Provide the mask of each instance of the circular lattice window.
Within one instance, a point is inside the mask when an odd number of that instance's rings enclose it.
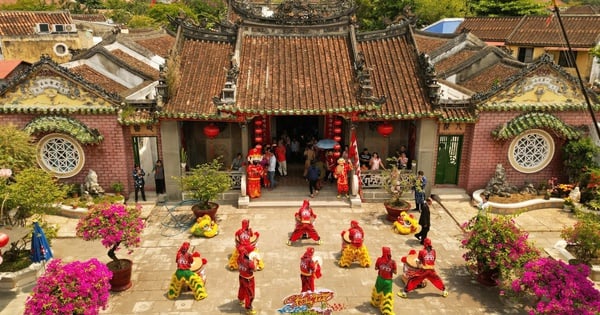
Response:
[[[85,160],[84,152],[80,144],[74,138],[61,134],[50,134],[43,137],[38,144],[38,154],[37,152],[38,163],[42,168],[52,173],[59,178],[68,178],[74,176],[80,172],[83,167]]]
[[[508,154],[509,161],[512,167],[523,173],[533,173],[544,169],[550,162],[554,154],[554,142],[551,136],[546,131],[536,129],[534,130],[530,130],[516,137],[511,143]]]

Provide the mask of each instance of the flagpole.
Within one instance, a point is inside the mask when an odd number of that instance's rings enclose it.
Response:
[[[600,139],[600,128],[596,119],[587,90],[584,84],[578,67],[573,55],[572,47],[567,36],[567,34],[561,18],[559,10],[555,0],[552,1],[556,16],[568,49],[567,57],[569,62],[574,65],[578,80],[583,94],[586,102],[587,108],[593,121],[594,127],[597,135]]]

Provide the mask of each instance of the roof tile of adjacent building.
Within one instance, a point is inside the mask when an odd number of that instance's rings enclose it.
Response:
[[[73,20],[74,20],[90,22],[98,22],[102,23],[107,22],[107,17],[102,14],[71,14]]]
[[[35,28],[36,24],[40,23],[57,24],[72,24],[72,19],[69,11],[0,11],[0,36],[18,36],[33,35],[36,33]]]
[[[523,17],[478,17],[466,18],[457,29],[456,33],[467,31],[471,32],[484,41],[493,42],[501,42],[509,45],[532,46],[565,46],[565,42],[558,23],[558,19],[547,16],[525,16]],[[600,16],[568,15],[570,16],[561,16],[562,20],[571,44],[574,47],[594,47],[600,37]]]
[[[78,75],[79,75],[87,81],[95,84],[101,87],[108,92],[120,94],[128,90],[126,87],[98,72],[90,67],[86,65],[82,65],[76,67],[70,68],[69,71]]]
[[[0,63],[0,79],[4,79],[14,70],[22,63],[24,63],[24,61],[18,60],[1,60]]]

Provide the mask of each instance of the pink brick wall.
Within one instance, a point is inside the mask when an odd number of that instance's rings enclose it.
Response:
[[[512,167],[508,159],[508,150],[512,139],[497,142],[491,135],[491,130],[521,114],[521,112],[481,112],[477,123],[469,126],[463,145],[463,150],[460,173],[459,186],[465,188],[468,193],[484,188],[493,175],[497,164],[501,164],[505,167],[508,183],[521,187],[527,181],[535,184],[546,183],[549,178],[555,176],[562,182],[567,182],[566,176],[562,171],[562,148],[564,140],[556,138],[552,130],[546,130],[552,135],[555,142],[555,153],[549,165],[539,172],[527,174],[519,172]],[[577,112],[561,112],[552,114],[568,124],[573,126],[592,125],[592,119],[586,111]]]
[[[111,191],[110,185],[115,182],[119,181],[123,183],[125,187],[125,194],[128,194],[133,188],[132,176],[130,174],[133,167],[133,161],[132,142],[128,127],[124,127],[118,124],[116,115],[74,115],[70,117],[80,121],[89,127],[98,129],[100,134],[104,136],[104,140],[98,145],[83,145],[85,156],[85,164],[80,173],[70,178],[60,179],[64,183],[75,183],[79,184],[84,182],[85,177],[90,169],[93,169],[98,175],[99,184],[107,191]],[[27,123],[39,116],[33,115],[0,115],[0,121],[4,124],[12,123],[19,128],[24,128]]]

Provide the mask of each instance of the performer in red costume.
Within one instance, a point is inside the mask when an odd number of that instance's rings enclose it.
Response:
[[[187,284],[193,292],[196,300],[201,300],[207,296],[204,285],[204,280],[195,272],[191,270],[192,265],[195,259],[201,259],[203,266],[207,263],[206,259],[200,257],[200,253],[196,251],[189,253],[190,242],[184,242],[177,253],[176,258],[177,269],[175,273],[172,277],[167,296],[170,299],[174,299],[178,297],[182,289],[184,284]]]
[[[425,238],[423,241],[424,248],[418,252],[418,265],[420,270],[414,273],[408,280],[403,291],[398,292],[398,297],[407,298],[407,293],[418,287],[425,279],[429,281],[438,289],[443,291],[443,297],[447,297],[449,294],[444,285],[442,280],[436,272],[435,267],[436,253],[432,246],[430,238]]]
[[[257,270],[262,270],[264,267],[264,263],[258,254],[258,250],[256,246],[259,236],[259,232],[254,232],[251,227],[248,219],[242,219],[242,227],[236,231],[235,236],[235,248],[230,258],[229,263],[229,267],[231,270],[238,269],[237,261],[239,256],[239,246],[245,246],[251,253],[256,252],[255,256],[257,261]]]
[[[393,310],[394,306],[393,293],[392,291],[393,287],[393,277],[397,270],[396,262],[392,258],[391,249],[388,247],[382,247],[382,256],[378,258],[375,265],[375,269],[378,270],[378,276],[375,285],[372,290],[371,303],[374,307],[378,307],[383,315],[390,315],[394,314]]]
[[[341,235],[342,237],[342,250],[339,265],[342,267],[349,267],[354,261],[358,261],[362,267],[369,267],[371,262],[369,254],[367,249],[364,245],[364,232],[358,221],[352,220],[350,224],[350,228],[346,231],[342,231]]]
[[[306,234],[320,245],[321,241],[320,237],[318,233],[315,229],[313,223],[317,217],[314,213],[310,205],[308,200],[304,200],[303,204],[295,215],[296,224],[295,229],[287,243],[288,246],[291,246],[293,241],[294,242],[299,239],[305,234]]]
[[[264,169],[260,163],[262,156],[259,148],[254,148],[249,150],[248,159],[250,163],[247,168],[248,181],[247,184],[247,193],[250,198],[257,198],[261,196],[261,178],[265,173]]]
[[[339,164],[335,167],[334,176],[337,180],[337,187],[338,193],[337,198],[341,198],[342,195],[345,195],[347,198],[349,194],[348,173],[351,169],[352,171],[352,166],[348,163],[346,163],[344,159],[340,158],[337,162]]]
[[[306,251],[301,258],[300,265],[300,273],[302,288],[301,292],[306,292],[308,291],[315,292],[314,279],[321,277],[321,272],[320,263],[313,258],[314,248],[308,247]]]
[[[252,304],[255,297],[255,285],[254,272],[256,268],[254,261],[249,257],[250,251],[246,246],[241,246],[238,248],[239,252],[238,262],[239,278],[238,300],[240,301],[240,305],[244,306],[247,315],[253,315],[257,313],[253,308]]]

